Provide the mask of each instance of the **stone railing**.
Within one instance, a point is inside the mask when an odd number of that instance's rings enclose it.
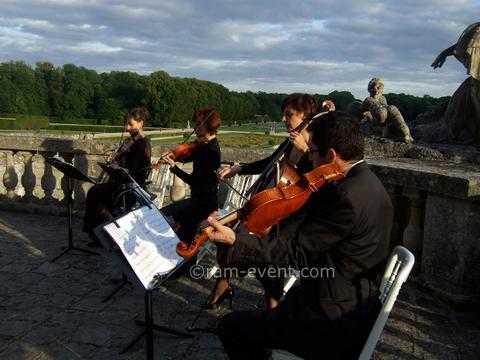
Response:
[[[402,244],[411,250],[416,258],[414,272],[419,282],[458,304],[472,305],[480,303],[480,231],[480,168],[475,165],[456,164],[451,162],[407,159],[372,159],[368,161],[372,169],[387,187],[395,207],[395,222],[392,232],[391,244]]]
[[[480,303],[480,220],[480,172],[478,166],[457,164],[441,160],[418,160],[402,158],[374,158],[366,160],[388,189],[395,208],[395,220],[390,241],[392,247],[397,244],[403,244],[415,254],[416,264],[414,269],[417,281],[458,304]],[[0,136],[0,209],[56,214],[64,214],[66,210],[65,197],[66,181],[59,172],[44,161],[44,156],[58,155],[89,176],[98,176],[101,170],[95,162],[104,160],[104,154],[114,145],[90,140],[9,136]],[[263,158],[272,152],[268,149],[255,149],[222,147],[222,161],[226,163],[248,162]],[[75,211],[81,215],[83,211],[85,195],[91,185],[74,181]],[[183,186],[181,182],[171,179],[174,200],[179,200],[179,194],[186,194],[183,190],[174,192]],[[154,146],[152,155],[159,156],[167,147]],[[172,201],[171,197],[164,202]]]

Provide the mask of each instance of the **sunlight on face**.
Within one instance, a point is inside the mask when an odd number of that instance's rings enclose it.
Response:
[[[304,112],[301,112],[297,111],[290,107],[286,107],[283,113],[282,121],[285,125],[288,132],[289,132],[296,128],[303,122],[304,118]]]
[[[143,121],[138,121],[134,118],[132,117],[128,119],[127,127],[127,131],[129,132],[131,136],[133,136],[140,131],[143,127]]]

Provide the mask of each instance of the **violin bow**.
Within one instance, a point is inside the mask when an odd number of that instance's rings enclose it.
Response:
[[[181,144],[185,144],[188,140],[195,132],[198,128],[204,124],[213,114],[215,111],[216,110],[212,110],[208,115],[208,116],[203,119],[201,123],[196,126],[195,127],[191,133],[187,136]]]

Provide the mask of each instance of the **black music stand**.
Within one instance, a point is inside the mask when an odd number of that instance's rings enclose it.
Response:
[[[113,239],[105,232],[104,228],[105,224],[95,227],[94,232],[107,250],[113,250],[116,256],[114,257],[122,269],[123,284],[129,282],[134,286],[144,291],[144,302],[145,320],[135,320],[135,323],[143,328],[118,354],[123,354],[130,350],[144,335],[146,338],[146,360],[154,360],[153,330],[164,332],[185,338],[192,338],[193,335],[174,329],[168,327],[155,324],[153,320],[153,309],[152,292],[156,290],[169,279],[176,276],[188,263],[188,259],[184,259],[175,267],[167,273],[161,276],[155,276],[155,283],[150,287],[146,289],[129,263],[123,255],[120,249],[114,245]],[[121,227],[114,218],[111,222],[119,228]],[[148,209],[159,211],[156,207]],[[119,290],[120,286],[113,294]]]
[[[67,211],[68,233],[67,245],[61,253],[53,258],[50,262],[53,262],[71,250],[75,250],[81,252],[92,255],[99,255],[98,253],[85,249],[73,246],[72,220],[73,198],[73,179],[89,182],[94,184],[96,183],[95,179],[83,174],[80,170],[76,169],[73,165],[55,157],[45,157],[46,162],[60,171],[67,177],[67,190],[66,194],[67,200]]]
[[[151,199],[146,199],[149,195],[146,193],[141,193],[141,188],[131,176],[127,169],[114,164],[100,162],[96,163],[101,167],[103,171],[109,175],[110,179],[114,179],[120,184],[128,184],[130,188],[125,192],[131,192],[141,204],[151,207]],[[122,273],[121,278],[116,286],[103,298],[101,302],[104,303],[110,300],[118,291],[122,289],[124,285],[131,283],[125,273]],[[103,239],[102,228],[105,224],[103,224],[94,229],[94,232],[99,239]],[[109,212],[105,213],[112,223],[114,219]],[[103,243],[104,248],[111,248],[111,244],[107,243]]]
[[[144,298],[145,308],[145,321],[137,320],[135,322],[138,326],[142,326],[143,328],[131,341],[127,346],[118,353],[120,354],[124,354],[130,349],[144,336],[146,336],[146,348],[147,360],[153,360],[154,349],[153,344],[153,330],[167,333],[184,338],[193,338],[193,335],[174,329],[168,327],[155,324],[153,320],[153,311],[152,292],[169,279],[174,276],[188,263],[185,260],[167,275],[158,280],[155,286],[155,289],[145,290]]]

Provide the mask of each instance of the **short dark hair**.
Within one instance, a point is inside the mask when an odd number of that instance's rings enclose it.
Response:
[[[299,112],[304,112],[304,114],[307,119],[311,119],[317,112],[318,107],[318,103],[316,99],[312,96],[308,94],[297,93],[293,93],[288,95],[284,98],[282,102],[281,107],[282,113],[288,105],[290,107]]]
[[[319,151],[320,155],[324,156],[330,147],[334,149],[341,157],[344,161],[355,160],[361,160],[364,156],[364,135],[361,130],[358,120],[348,113],[340,111],[331,111],[318,118],[311,123],[308,128],[311,133],[312,141]]]
[[[131,118],[135,119],[137,121],[143,121],[145,127],[149,114],[147,109],[143,107],[135,107],[126,113],[125,118],[125,123]]]
[[[221,123],[221,118],[219,114],[213,109],[207,108],[208,109],[203,109],[196,112],[194,114],[192,117],[192,121],[197,125],[199,125],[205,120],[205,126],[207,131],[211,134],[216,134]]]

